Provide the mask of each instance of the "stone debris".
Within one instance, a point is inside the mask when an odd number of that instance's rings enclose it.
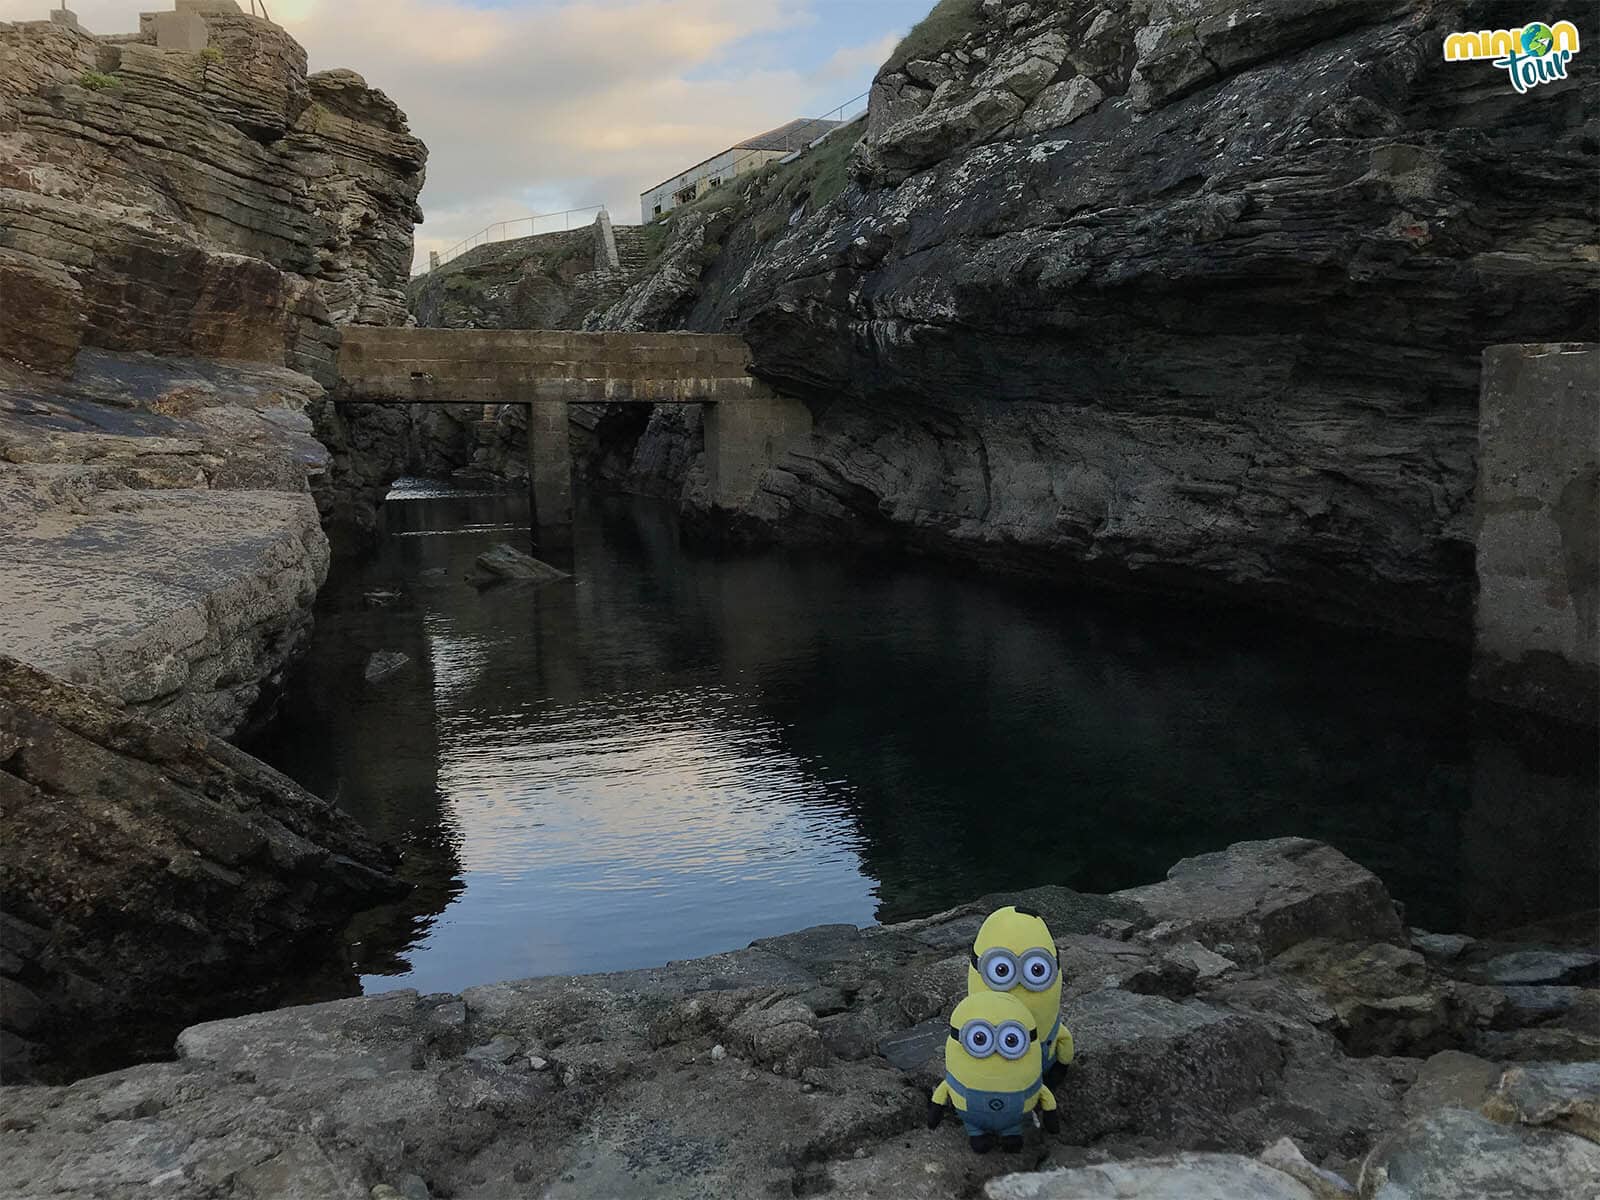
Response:
[[[1345,1200],[1356,1195],[1355,1187],[1342,1176],[1311,1164],[1304,1156],[1291,1138],[1282,1138],[1265,1149],[1260,1156],[1260,1161],[1294,1179],[1305,1187],[1316,1200]]]

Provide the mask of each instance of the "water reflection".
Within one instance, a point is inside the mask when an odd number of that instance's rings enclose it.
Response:
[[[1000,888],[1053,881],[1100,892],[1152,880],[1179,858],[1242,839],[1294,832],[1328,839],[1380,873],[1420,924],[1484,929],[1589,905],[1598,885],[1594,755],[1515,746],[1470,721],[1461,654],[1220,617],[1178,607],[1024,592],[938,570],[769,554],[721,559],[683,549],[670,513],[655,504],[610,502],[583,508],[574,541],[575,583],[478,592],[463,580],[475,556],[496,541],[525,537],[525,501],[513,495],[440,495],[413,488],[385,508],[387,535],[374,558],[345,570],[323,599],[314,655],[263,754],[407,849],[407,872],[423,886],[408,908],[365,917],[357,952],[367,986],[446,990],[519,975],[631,968],[739,946],[759,936],[828,921],[866,922],[927,912]],[[404,650],[414,668],[377,686],[362,681],[365,658],[379,648]],[[365,594],[381,587],[405,594],[398,606],[369,608]]]

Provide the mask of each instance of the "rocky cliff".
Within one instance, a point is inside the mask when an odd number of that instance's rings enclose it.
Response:
[[[1196,592],[1451,639],[1470,637],[1477,388],[1481,349],[1495,342],[1583,339],[1599,321],[1596,192],[1600,59],[1579,53],[1567,78],[1519,96],[1501,69],[1442,58],[1446,32],[1504,25],[1496,4],[1317,1],[1246,5],[1216,0],[945,1],[879,74],[848,189],[829,201],[791,173],[769,173],[718,212],[689,212],[675,222],[661,273],[635,289],[603,318],[612,326],[738,328],[754,346],[758,374],[810,400],[818,417],[813,443],[781,461],[736,523],[761,535],[901,543],[1056,578]]]
[[[241,14],[231,0],[186,0],[173,12],[148,14],[136,35],[95,38],[62,11],[48,21],[0,25],[0,657],[0,788],[7,817],[0,895],[5,914],[3,1070],[8,1082],[27,1070],[73,1072],[162,1053],[182,1023],[281,1001],[288,976],[305,986],[293,996],[348,995],[357,986],[333,931],[353,912],[395,894],[388,858],[332,809],[221,742],[271,712],[283,674],[305,642],[330,555],[311,488],[334,496],[347,448],[331,453],[315,436],[342,322],[401,321],[424,153],[393,104],[347,71],[307,77],[304,50],[274,24]]]
[[[0,25],[0,287],[17,300],[0,315],[0,355],[45,371],[65,372],[78,347],[252,360],[293,367],[330,384],[338,323],[400,323],[426,153],[393,103],[346,70],[307,77],[305,51],[283,30],[222,0],[187,8],[204,23],[202,48],[174,47],[150,18],[138,35],[96,38],[68,20]]]
[[[237,730],[301,644],[329,556],[307,481],[330,512],[360,482],[361,449],[387,441],[381,421],[336,421],[321,384],[331,382],[340,324],[405,321],[405,291],[425,153],[393,103],[348,70],[307,76],[305,50],[275,24],[240,12],[232,0],[207,0],[144,16],[138,34],[97,38],[64,12],[47,21],[0,25],[0,364],[0,444],[7,553],[3,584],[12,622],[0,648],[74,680],[106,687],[126,701],[227,736]],[[333,455],[312,438],[314,416]]]

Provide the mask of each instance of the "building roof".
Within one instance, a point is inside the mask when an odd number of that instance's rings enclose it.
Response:
[[[744,140],[693,165],[641,193],[642,197],[677,182],[701,167],[729,153],[740,150],[792,152],[804,148],[814,141],[840,127],[844,122],[829,120],[799,118],[777,128]]]
[[[770,150],[792,151],[801,149],[840,126],[842,122],[837,121],[801,118],[790,122],[780,127],[738,143],[733,149]]]

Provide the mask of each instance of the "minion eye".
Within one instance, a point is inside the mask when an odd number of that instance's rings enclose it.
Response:
[[[1026,1030],[1020,1025],[1013,1022],[1007,1022],[997,1031],[998,1048],[1001,1055],[1011,1061],[1019,1060],[1027,1053],[1031,1040]]]
[[[981,973],[991,988],[1002,991],[1011,990],[1018,982],[1019,967],[1016,958],[1006,950],[990,950],[980,961]]]
[[[1031,991],[1044,991],[1053,984],[1058,974],[1058,963],[1054,956],[1042,950],[1034,950],[1024,956],[1021,965],[1021,983]]]
[[[966,1051],[975,1058],[985,1058],[991,1056],[996,1050],[996,1036],[994,1030],[986,1023],[974,1020],[961,1030],[961,1042]]]

